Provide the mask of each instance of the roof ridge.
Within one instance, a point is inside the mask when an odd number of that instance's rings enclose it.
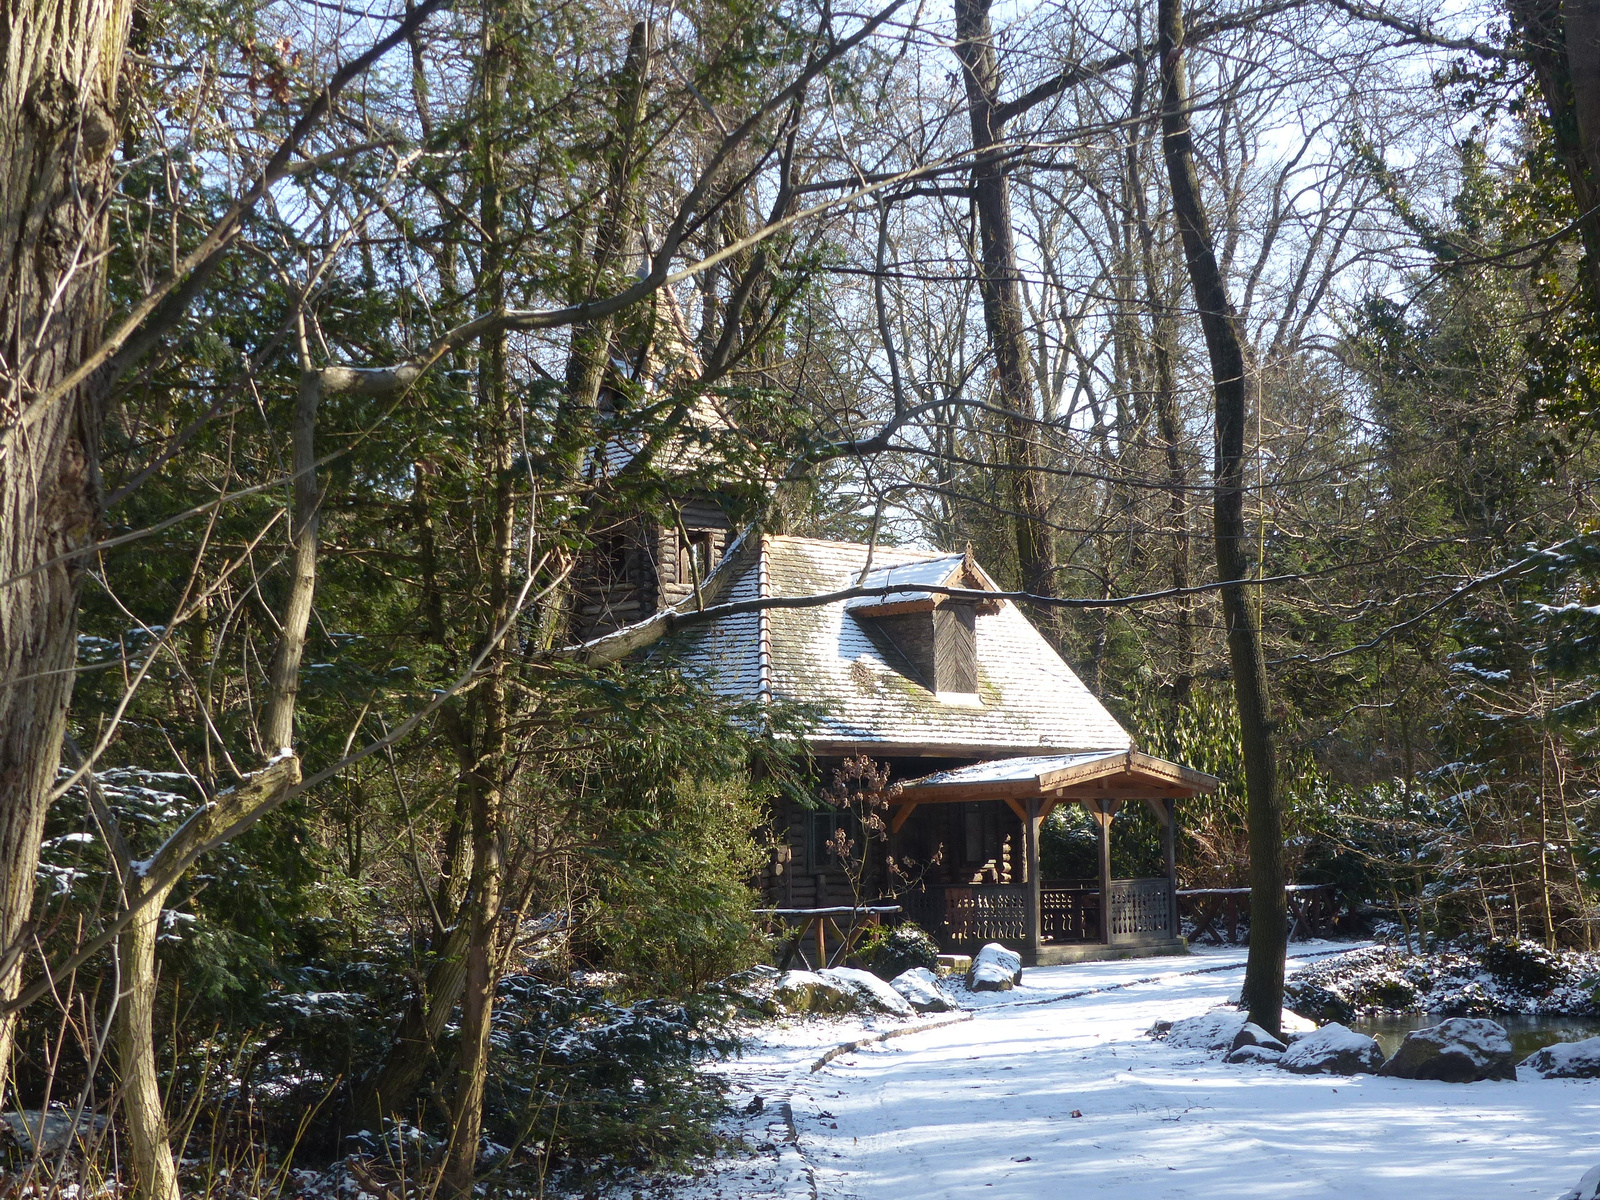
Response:
[[[928,551],[882,543],[853,542],[838,539],[816,538],[797,535],[768,533],[763,536],[774,542],[787,542],[855,549],[869,549],[904,554],[914,554],[930,559],[959,556],[961,552],[953,551]]]

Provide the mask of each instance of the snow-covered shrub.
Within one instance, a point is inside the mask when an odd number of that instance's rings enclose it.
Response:
[[[918,967],[933,970],[937,967],[939,948],[932,936],[915,924],[907,922],[890,929],[874,948],[866,966],[880,977],[891,980],[908,970]]]
[[[1496,980],[1533,993],[1545,993],[1555,986],[1562,974],[1561,955],[1537,942],[1507,938],[1499,938],[1487,942],[1480,956],[1484,967]]]
[[[656,1000],[625,1004],[610,1000],[597,991],[559,986],[533,976],[512,976],[501,983],[495,1015],[491,1067],[484,1126],[485,1140],[506,1150],[498,1155],[508,1167],[548,1165],[571,1183],[592,1182],[635,1168],[675,1168],[713,1147],[712,1123],[722,1110],[720,1085],[712,1075],[695,1070],[696,1061],[731,1050],[732,1044],[708,1006]]]

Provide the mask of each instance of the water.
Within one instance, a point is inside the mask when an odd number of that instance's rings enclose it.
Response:
[[[1518,1060],[1548,1045],[1600,1036],[1600,1018],[1546,1015],[1497,1015],[1489,1018],[1505,1027]],[[1434,1013],[1407,1013],[1387,1015],[1361,1016],[1350,1022],[1350,1027],[1377,1040],[1387,1056],[1392,1056],[1408,1032],[1439,1025],[1447,1016]]]

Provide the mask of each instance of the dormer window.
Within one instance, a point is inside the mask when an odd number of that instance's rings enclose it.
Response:
[[[895,588],[882,595],[855,598],[846,605],[851,617],[867,622],[895,646],[918,682],[946,704],[978,706],[977,616],[998,611],[998,602],[951,596],[926,590],[930,586],[983,591],[999,590],[967,554],[881,569],[868,574],[861,586]]]

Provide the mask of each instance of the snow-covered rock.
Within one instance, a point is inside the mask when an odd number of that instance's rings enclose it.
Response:
[[[1376,1072],[1384,1061],[1383,1051],[1374,1039],[1357,1033],[1338,1023],[1330,1023],[1295,1040],[1279,1059],[1278,1065],[1283,1069],[1300,1074],[1351,1074]]]
[[[1287,1049],[1286,1044],[1255,1023],[1246,1022],[1236,1035],[1229,1050],[1236,1051],[1248,1047],[1264,1049],[1280,1054]]]
[[[997,943],[988,943],[977,953],[968,976],[968,987],[973,991],[1000,991],[1009,990],[1021,981],[1021,955]]]
[[[854,1010],[857,1004],[857,991],[851,984],[813,972],[800,970],[791,970],[784,973],[774,985],[771,993],[773,1002],[785,1011],[793,1013],[842,1013]]]
[[[1600,1078],[1600,1036],[1573,1042],[1558,1043],[1542,1048],[1524,1060],[1520,1065],[1546,1078]]]
[[[1172,1023],[1166,1038],[1169,1045],[1180,1048],[1225,1053],[1233,1049],[1234,1041],[1247,1021],[1246,1014],[1231,1008],[1219,1008],[1199,1016],[1179,1020]]]
[[[1596,1166],[1584,1174],[1576,1187],[1563,1194],[1558,1200],[1600,1200],[1600,1166]]]
[[[956,1005],[944,991],[936,975],[926,967],[914,967],[902,973],[890,982],[890,986],[918,1012],[942,1012],[954,1009]]]
[[[92,1114],[82,1114],[75,1124],[72,1115],[63,1111],[41,1111],[34,1108],[0,1113],[0,1120],[16,1144],[25,1151],[46,1154],[55,1154],[76,1143],[97,1141],[104,1133],[109,1123],[106,1117]]]
[[[845,967],[825,968],[817,974],[825,981],[834,982],[853,991],[859,1008],[904,1016],[912,1016],[916,1011],[905,997],[885,981],[868,971]]]
[[[1246,1044],[1235,1049],[1228,1054],[1225,1061],[1231,1064],[1249,1063],[1266,1064],[1274,1064],[1280,1061],[1283,1051],[1252,1044]]]
[[[1516,1067],[1512,1048],[1503,1026],[1486,1018],[1449,1018],[1437,1026],[1414,1031],[1408,1034],[1392,1058],[1380,1068],[1379,1074],[1398,1078],[1466,1082],[1486,1080],[1516,1080]]]

